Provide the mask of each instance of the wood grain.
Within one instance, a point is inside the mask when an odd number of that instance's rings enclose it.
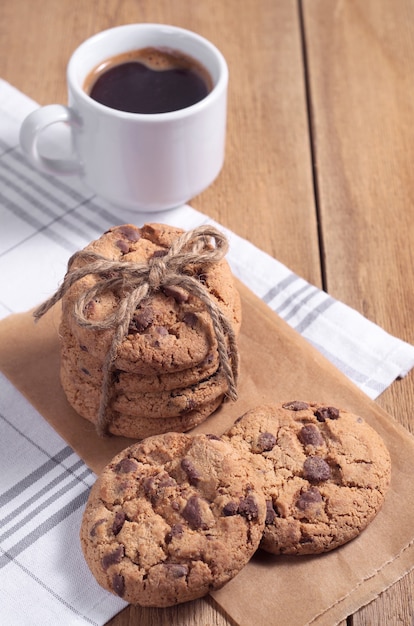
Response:
[[[129,607],[107,623],[107,626],[135,626],[138,624],[148,626],[184,626],[234,626],[234,622],[229,620],[221,611],[221,610],[211,598],[190,602],[180,606],[163,609],[148,609],[137,607]]]
[[[4,0],[0,4],[0,76],[40,103],[66,102],[65,67],[72,51],[87,37],[104,28],[135,21],[165,22],[189,28],[211,39],[226,56],[230,71],[228,135],[226,162],[222,172],[212,187],[192,201],[193,205],[288,265],[292,270],[352,306],[390,332],[414,343],[414,167],[414,80],[414,6],[411,0],[223,0],[89,0]],[[112,626],[180,624],[232,626],[208,599],[164,611],[129,608],[109,622]],[[408,575],[351,618],[354,626],[379,624],[411,626],[413,614],[413,575]],[[386,390],[377,402],[413,433],[414,379],[412,373]]]
[[[414,60],[414,42],[410,17],[413,13],[412,1],[398,0],[391,3],[368,0],[361,2],[331,2],[327,0],[315,0],[304,4],[315,153],[324,249],[327,287],[332,295],[340,298],[392,333],[397,333],[408,341],[414,342],[414,327],[412,321],[414,292],[406,289],[406,282],[414,267],[413,251],[407,238],[412,229],[414,194],[413,175],[414,145],[412,130],[414,123],[414,89],[411,77]]]
[[[414,285],[413,228],[414,185],[413,162],[414,93],[412,70],[414,61],[413,4],[408,0],[395,0],[391,3],[374,0],[355,1],[303,0],[303,8],[315,165],[325,278],[325,285],[330,294],[344,301],[390,332],[409,342],[414,343],[414,291],[409,285]],[[413,619],[413,602],[412,593],[414,578],[412,572],[382,594],[379,598],[353,616],[352,626],[379,624],[410,626]],[[405,380],[398,381],[379,397],[378,403],[413,433],[414,386],[412,372]]]

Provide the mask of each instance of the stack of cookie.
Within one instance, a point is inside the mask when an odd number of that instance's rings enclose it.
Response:
[[[106,419],[109,433],[140,439],[151,435],[172,431],[185,432],[202,422],[220,406],[228,390],[229,383],[220,362],[218,344],[211,317],[204,302],[177,283],[155,290],[143,299],[135,309],[126,332],[116,347],[116,355],[111,365],[111,381],[106,409]],[[113,282],[117,275],[117,264],[147,264],[150,259],[164,256],[183,230],[164,225],[148,224],[140,228],[128,224],[112,228],[87,247],[84,251],[98,254],[115,265],[99,275],[87,273],[73,284],[62,297],[61,346],[61,382],[69,402],[80,415],[97,424],[105,379],[105,360],[112,344],[116,327],[99,327],[100,323],[117,314],[129,292]],[[200,264],[194,262],[185,269],[186,275],[196,278],[228,321],[236,338],[241,325],[241,303],[229,265],[224,258],[216,262]],[[95,326],[81,325],[74,312],[80,297],[85,297],[81,313]],[[88,299],[87,290],[95,288],[102,279],[107,285]],[[69,272],[85,266],[85,259],[71,261]]]

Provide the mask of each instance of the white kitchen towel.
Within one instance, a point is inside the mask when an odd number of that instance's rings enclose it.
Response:
[[[12,385],[4,376],[0,373],[0,577],[0,625],[5,626],[56,626],[103,625],[126,605],[124,601],[105,591],[95,582],[81,554],[79,532],[82,512],[95,476],[65,442]]]
[[[103,624],[124,606],[123,602],[99,588],[85,566],[78,540],[78,534],[83,506],[94,476],[56,433],[4,378],[0,377],[0,567],[4,569],[0,591],[0,619],[6,619],[7,626],[31,626],[53,624]],[[57,178],[41,174],[28,163],[18,147],[19,127],[24,116],[38,105],[0,79],[0,317],[29,309],[50,296],[62,281],[69,256],[113,225],[130,222],[140,225],[146,221],[164,222],[190,229],[200,224],[214,223],[209,217],[188,206],[164,213],[137,214],[115,208],[89,193],[77,177]],[[323,354],[370,397],[375,398],[397,378],[405,375],[414,365],[414,347],[390,335],[355,311],[299,277],[282,264],[235,234],[216,224],[228,236],[230,244],[228,259],[236,276]]]

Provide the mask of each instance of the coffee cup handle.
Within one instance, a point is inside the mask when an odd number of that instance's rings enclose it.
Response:
[[[50,126],[57,123],[63,123],[68,124],[71,128],[76,127],[80,127],[80,122],[76,115],[71,108],[58,104],[51,104],[39,108],[28,115],[23,122],[20,131],[20,145],[23,151],[37,168],[46,173],[63,175],[78,174],[81,172],[81,166],[78,160],[72,159],[51,158],[40,154],[38,144],[41,133]]]

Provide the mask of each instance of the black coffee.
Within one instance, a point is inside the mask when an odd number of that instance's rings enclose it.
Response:
[[[84,89],[93,99],[109,107],[127,112],[149,114],[171,112],[191,106],[204,98],[212,89],[211,79],[206,69],[195,60],[178,52],[154,48],[146,48],[122,54],[107,60],[101,64],[90,73],[85,82]]]

